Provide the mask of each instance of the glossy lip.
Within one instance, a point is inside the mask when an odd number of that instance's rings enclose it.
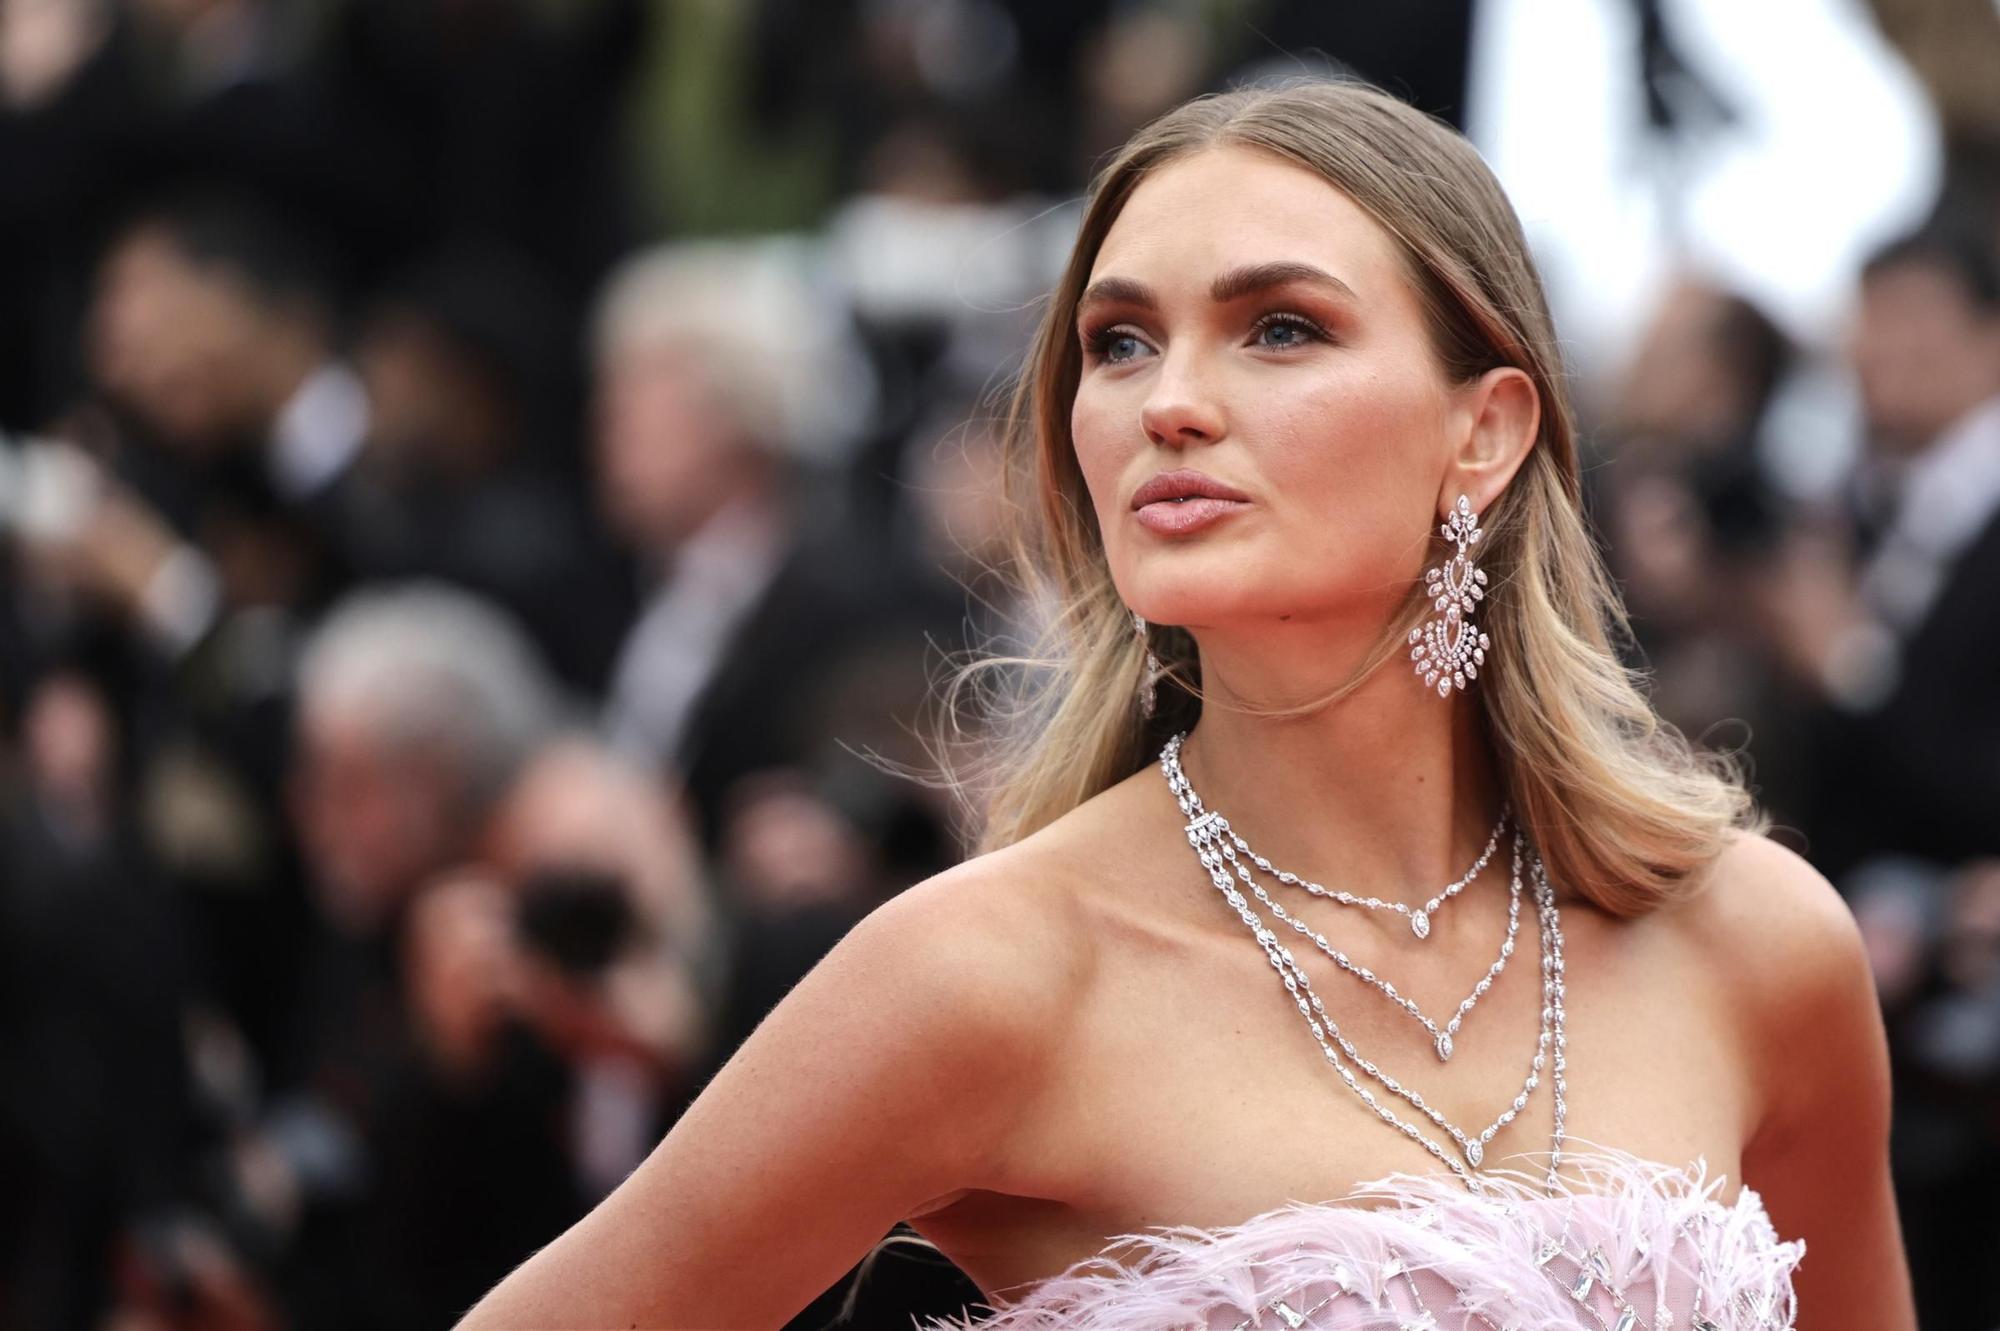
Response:
[[[1159,534],[1176,536],[1194,532],[1249,506],[1249,497],[1203,473],[1189,469],[1178,469],[1152,477],[1139,487],[1132,500],[1136,520],[1144,527]]]
[[[1249,496],[1201,472],[1183,468],[1158,474],[1141,485],[1133,495],[1131,508],[1138,510],[1156,502],[1201,498],[1247,503]]]

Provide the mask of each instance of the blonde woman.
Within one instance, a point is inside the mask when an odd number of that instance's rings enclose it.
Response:
[[[1658,723],[1609,646],[1621,615],[1579,510],[1577,446],[1555,335],[1518,223],[1489,170],[1457,135],[1375,90],[1319,84],[1201,98],[1144,129],[1095,181],[1072,258],[1033,347],[1014,412],[1035,529],[1021,568],[1059,613],[1056,643],[989,800],[984,853],[876,911],[777,1007],[628,1182],[494,1289],[461,1327],[778,1328],[904,1219],[976,1279],[1006,1328],[1779,1328],[1902,1330],[1915,1325],[1886,1160],[1888,1062],[1873,989],[1852,918],[1821,875],[1765,837],[1740,783]]]

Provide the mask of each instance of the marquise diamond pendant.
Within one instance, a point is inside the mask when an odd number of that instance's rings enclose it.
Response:
[[[1430,921],[1427,911],[1421,909],[1414,912],[1411,919],[1412,930],[1418,939],[1426,939],[1430,933]]]
[[[1476,1169],[1480,1167],[1483,1159],[1483,1145],[1478,1139],[1471,1139],[1466,1142],[1464,1154],[1470,1166]]]
[[[1441,1061],[1448,1061],[1451,1056],[1453,1048],[1450,1032],[1440,1032],[1436,1039],[1436,1050]]]

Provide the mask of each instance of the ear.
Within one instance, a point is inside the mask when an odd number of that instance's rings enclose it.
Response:
[[[1505,366],[1493,368],[1457,391],[1457,404],[1452,416],[1454,448],[1447,462],[1438,511],[1448,512],[1461,494],[1468,496],[1474,512],[1484,512],[1504,491],[1528,455],[1538,435],[1541,406],[1538,391],[1532,379],[1517,367]]]

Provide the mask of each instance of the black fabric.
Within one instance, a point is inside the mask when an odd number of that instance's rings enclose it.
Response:
[[[1901,852],[1945,865],[2000,853],[2000,614],[1992,591],[1994,570],[2000,567],[2000,513],[1995,514],[1977,539],[1959,555],[1927,617],[1906,642],[1897,686],[1882,705],[1859,716],[1830,710],[1822,715],[1816,737],[1818,787],[1808,828],[1813,862],[1835,877],[1867,855]]]
[[[103,1310],[103,1272],[113,1245],[182,1194],[189,1127],[188,1092],[179,1027],[183,975],[173,903],[141,868],[127,838],[118,834],[93,844],[74,842],[24,799],[0,827],[0,1087],[0,1321],[1,1326],[59,1330],[94,1327]]]
[[[812,766],[829,781],[868,781],[873,770],[840,747],[835,697],[877,652],[907,659],[922,652],[927,631],[937,625],[937,609],[882,544],[850,532],[831,531],[801,538],[790,550],[760,601],[738,628],[696,704],[679,753],[705,844],[716,846],[732,788],[749,774],[776,768]]]

